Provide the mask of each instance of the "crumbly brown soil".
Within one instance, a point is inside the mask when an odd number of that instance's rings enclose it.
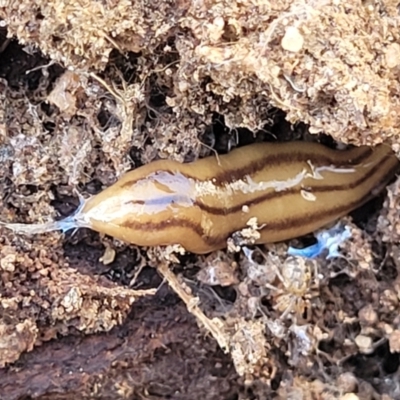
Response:
[[[112,184],[123,172],[162,157],[185,162],[256,141],[319,140],[331,147],[335,141],[358,145],[385,142],[399,154],[400,116],[400,19],[397,2],[391,0],[358,2],[334,0],[306,2],[278,1],[128,1],[0,0],[0,221],[38,222],[69,215],[79,205],[78,192],[87,197]],[[180,254],[177,248],[137,248],[83,229],[75,233],[20,236],[0,227],[0,399],[69,399],[78,398],[123,399],[400,399],[400,261],[400,186],[396,180],[382,196],[358,210],[347,221],[353,236],[342,248],[343,259],[306,261],[286,256],[287,244],[259,247],[251,256],[223,251],[204,256]]]

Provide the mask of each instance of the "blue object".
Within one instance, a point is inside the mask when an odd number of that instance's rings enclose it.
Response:
[[[347,239],[351,237],[351,233],[348,226],[343,226],[340,222],[333,227],[329,229],[321,231],[316,234],[317,243],[302,249],[295,248],[290,246],[288,249],[288,254],[294,256],[298,256],[311,259],[315,258],[319,256],[326,250],[328,251],[327,259],[341,256],[338,250],[339,246]]]

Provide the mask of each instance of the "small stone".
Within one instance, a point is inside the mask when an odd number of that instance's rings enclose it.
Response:
[[[107,246],[102,257],[100,257],[99,261],[103,263],[103,265],[108,265],[115,261],[116,252],[115,249],[111,248],[112,247]]]
[[[367,354],[371,352],[372,350],[372,346],[373,342],[371,337],[363,335],[359,335],[355,338],[355,342],[359,349],[361,353]]]
[[[400,353],[400,330],[394,330],[389,337],[389,344],[391,353]]]
[[[337,380],[337,385],[340,390],[344,393],[351,393],[356,391],[358,386],[358,382],[356,377],[355,377],[353,373],[349,372],[345,372],[340,375]]]
[[[284,36],[282,39],[281,44],[282,48],[288,51],[295,52],[299,52],[302,48],[304,44],[304,39],[302,35],[299,30],[295,27],[292,26],[287,28]]]
[[[340,397],[340,400],[359,400],[359,397],[354,393],[348,393]]]
[[[387,47],[385,56],[386,64],[388,68],[393,68],[399,65],[400,63],[400,45],[397,43],[392,43]]]

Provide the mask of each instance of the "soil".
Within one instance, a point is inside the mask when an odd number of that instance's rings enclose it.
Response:
[[[79,205],[79,196],[92,196],[115,182],[122,173],[162,157],[187,162],[258,141],[319,141],[327,146],[387,143],[400,156],[399,138],[400,66],[399,18],[397,4],[391,1],[342,4],[336,0],[310,5],[283,1],[275,2],[168,1],[162,2],[94,1],[59,1],[37,2],[32,10],[22,2],[0,2],[0,221],[32,223],[59,219],[72,213]],[[400,183],[395,177],[387,189],[378,197],[342,220],[353,234],[340,250],[341,258],[308,260],[287,256],[287,243],[255,247],[252,256],[223,250],[199,257],[176,248],[140,248],[85,229],[64,234],[18,235],[0,226],[0,399],[229,399],[400,399],[400,246]],[[293,243],[305,245],[314,239],[306,236]]]

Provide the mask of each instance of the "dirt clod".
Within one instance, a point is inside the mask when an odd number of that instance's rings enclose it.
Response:
[[[115,182],[126,171],[160,158],[188,162],[253,142],[298,140],[319,141],[330,146],[387,144],[400,156],[400,19],[397,1],[274,1],[170,0],[164,1],[0,0],[0,222],[45,222],[72,214],[81,201]],[[1,400],[66,398],[275,399],[400,399],[400,329],[400,181],[396,177],[381,197],[344,220],[352,235],[341,247],[341,256],[327,261],[323,256],[313,260],[287,256],[288,243],[253,246],[259,234],[257,221],[250,221],[247,229],[233,233],[227,250],[204,256],[189,255],[182,247],[138,248],[87,230],[31,236],[16,235],[0,225],[0,394]],[[307,246],[311,237],[297,240]]]

